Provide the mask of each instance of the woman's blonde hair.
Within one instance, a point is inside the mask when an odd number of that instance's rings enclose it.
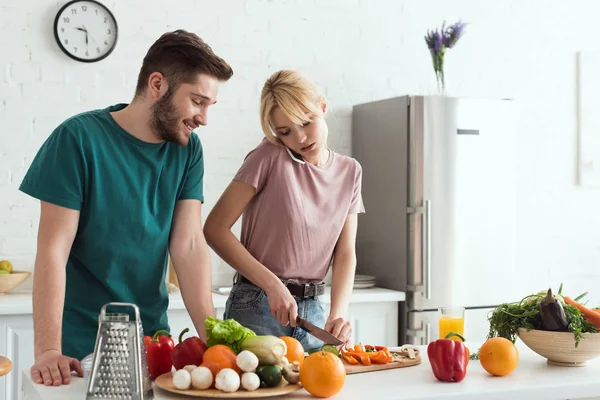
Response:
[[[261,94],[260,116],[262,129],[265,136],[268,140],[275,144],[279,143],[270,121],[270,114],[273,109],[277,107],[281,108],[282,112],[294,123],[300,125],[308,121],[305,114],[310,113],[314,115],[322,116],[323,112],[320,106],[324,99],[314,84],[308,79],[297,71],[291,70],[280,70],[269,77],[263,87]]]

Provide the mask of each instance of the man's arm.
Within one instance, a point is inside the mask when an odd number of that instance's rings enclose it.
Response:
[[[61,341],[62,331],[62,321],[66,280],[66,265],[73,241],[77,231],[79,220],[79,211],[55,205],[42,201],[37,246],[37,252],[34,270],[33,297],[34,343],[35,364],[31,368],[32,379],[37,383],[58,386],[69,383],[72,368],[82,377],[83,373],[78,360],[62,355]]]
[[[357,230],[357,214],[349,214],[346,220],[339,239],[336,245],[332,270],[331,305],[330,314],[327,320],[325,328],[327,330],[344,341],[350,340],[351,328],[349,321],[344,321],[352,291],[356,265],[356,257],[355,246]]]
[[[178,201],[175,209],[170,239],[169,250],[178,279],[183,299],[198,334],[202,340],[206,342],[207,338],[205,327],[205,321],[208,316],[215,316],[211,290],[212,286],[211,264],[209,250],[203,232],[201,214],[202,203],[198,200],[187,199]]]

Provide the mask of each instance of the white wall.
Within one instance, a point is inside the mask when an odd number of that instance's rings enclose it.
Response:
[[[600,304],[600,290],[595,290],[600,278],[600,190],[577,187],[576,52],[597,48],[597,17],[600,7],[594,0],[535,0],[485,1],[473,0],[435,1],[331,0],[213,1],[103,0],[118,18],[120,34],[116,51],[101,63],[87,64],[74,62],[59,51],[52,35],[52,18],[65,1],[2,0],[0,7],[0,258],[12,258],[20,269],[32,269],[35,251],[39,204],[16,190],[36,151],[55,126],[73,113],[130,100],[142,58],[151,43],[165,31],[182,28],[198,33],[234,66],[235,77],[221,89],[219,103],[211,110],[208,127],[198,131],[206,150],[206,215],[238,167],[245,153],[261,138],[257,117],[259,90],[265,78],[277,69],[291,67],[307,73],[322,87],[332,106],[330,145],[337,151],[349,153],[352,104],[403,94],[429,94],[435,92],[435,80],[423,38],[426,30],[461,18],[470,23],[465,37],[448,53],[446,71],[449,95],[516,98],[522,105],[519,149],[519,240],[518,261],[528,290],[536,291],[563,281],[571,293],[590,289]],[[226,283],[232,272],[215,257],[215,282]]]

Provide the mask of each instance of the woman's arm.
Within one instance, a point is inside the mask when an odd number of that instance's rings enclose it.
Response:
[[[238,181],[232,181],[226,189],[208,216],[204,228],[204,233],[209,245],[221,258],[245,277],[266,291],[271,311],[281,324],[285,326],[289,322],[292,326],[296,326],[297,306],[295,300],[279,278],[252,256],[231,231],[231,228],[240,217],[248,204],[256,194],[256,190],[252,185]]]
[[[344,341],[350,340],[351,332],[350,322],[345,320],[349,302],[352,291],[356,265],[356,255],[355,248],[357,228],[357,214],[349,214],[346,219],[334,251],[334,259],[332,269],[331,305],[330,314],[325,325],[325,329]]]

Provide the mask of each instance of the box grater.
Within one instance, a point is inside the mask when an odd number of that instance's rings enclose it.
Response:
[[[87,390],[86,400],[144,400],[153,398],[152,386],[149,376],[142,327],[139,310],[135,304],[127,303],[107,303],[102,307],[99,317],[99,325],[94,352],[91,372]],[[107,314],[105,310],[109,307],[129,307],[135,310],[135,320],[129,322],[127,314],[122,314],[125,318],[114,317]]]

